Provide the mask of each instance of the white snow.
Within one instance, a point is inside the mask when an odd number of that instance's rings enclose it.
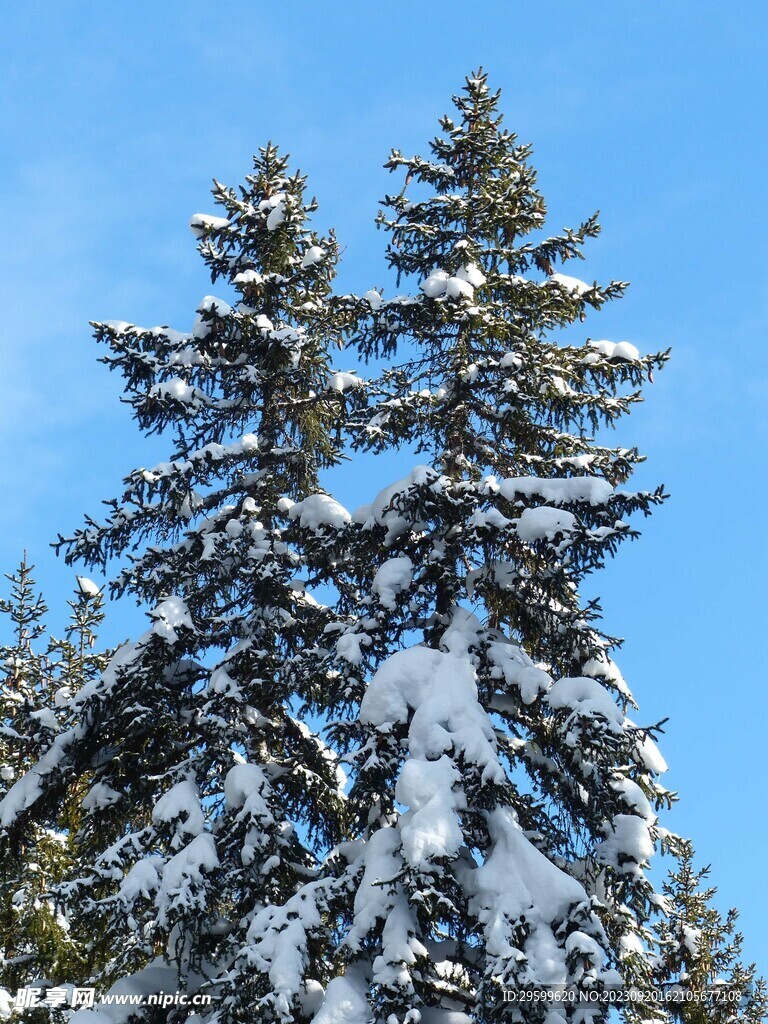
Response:
[[[593,291],[595,286],[576,278],[558,273],[554,273],[548,279],[548,281],[558,285],[568,292],[576,294],[581,297],[587,293]]]
[[[328,383],[328,388],[342,393],[350,389],[364,386],[364,381],[354,373],[346,372],[335,372],[329,376]]]
[[[554,505],[585,503],[595,506],[606,504],[614,494],[614,489],[610,482],[601,477],[593,476],[579,476],[564,478],[547,478],[531,476],[499,479],[494,476],[486,476],[481,481],[479,487],[480,493],[499,494],[507,500],[513,501],[521,497],[529,498],[540,497]]]
[[[456,856],[464,840],[457,812],[466,806],[466,800],[460,787],[461,775],[451,758],[444,755],[437,760],[408,759],[405,764],[397,781],[395,795],[396,801],[410,808],[410,813],[404,816],[400,825],[403,856],[407,863],[418,868],[435,858]]]
[[[307,947],[310,933],[321,925],[321,918],[316,899],[325,882],[314,882],[304,886],[283,905],[268,904],[253,916],[248,931],[249,946],[243,951],[246,960],[258,966],[261,971],[267,970],[273,994],[271,1000],[279,1018],[287,1024],[295,1020],[292,1004],[302,991],[308,959]]]
[[[655,774],[663,774],[668,770],[668,766],[660,752],[657,745],[649,735],[642,736],[638,734],[634,749],[634,754],[639,763],[647,770]],[[627,717],[625,721],[628,726],[636,728],[635,723]]]
[[[466,757],[481,766],[486,777],[501,779],[501,769],[496,756],[493,726],[478,701],[474,672],[469,661],[444,652],[423,647],[417,647],[395,653],[381,665],[371,681],[361,703],[360,722],[377,727],[409,720],[409,709],[413,711],[409,729],[409,749],[412,757],[432,759],[453,748],[463,751]]]
[[[209,832],[199,834],[186,846],[166,862],[162,870],[161,884],[156,899],[159,921],[162,927],[166,926],[173,908],[177,906],[189,907],[194,903],[200,903],[199,890],[203,888],[204,874],[215,869],[219,863],[213,838]]]
[[[82,576],[76,576],[76,580],[79,591],[84,596],[89,597],[93,597],[97,596],[101,593],[101,589],[93,581],[86,577]]]
[[[541,694],[548,690],[552,682],[550,674],[535,665],[521,647],[511,641],[494,641],[489,644],[488,653],[489,659],[494,666],[493,674],[494,678],[502,678],[507,686],[514,685],[519,689],[521,698],[525,704],[530,704]]]
[[[326,252],[321,246],[313,245],[308,248],[301,262],[301,267],[305,269],[321,262],[326,257]]]
[[[82,802],[82,807],[87,813],[110,806],[121,799],[121,794],[102,781],[93,785]]]
[[[621,361],[636,361],[640,359],[640,354],[638,349],[632,344],[626,341],[615,343],[604,340],[589,340],[589,346],[596,350],[606,358]]]
[[[599,715],[607,721],[614,731],[620,731],[625,720],[623,714],[607,690],[596,680],[586,677],[576,677],[574,678],[562,678],[554,682],[546,697],[549,704],[553,709],[569,709],[584,717]]]
[[[474,892],[469,909],[483,922],[488,955],[504,961],[519,959],[515,927],[524,914],[528,934],[521,949],[527,960],[527,976],[538,985],[565,983],[567,976],[565,953],[554,933],[567,917],[570,906],[587,903],[587,895],[579,882],[561,870],[536,849],[523,833],[512,812],[501,807],[488,813],[488,826],[492,847],[483,864],[466,879],[465,884],[472,887]]]
[[[479,288],[486,283],[486,278],[479,267],[475,264],[467,264],[457,272],[456,277],[467,282],[473,289]]]
[[[169,596],[159,602],[155,609],[149,614],[154,620],[151,631],[164,639],[169,643],[175,643],[178,639],[177,630],[183,627],[191,630],[195,629],[189,610],[185,602],[179,596]]]
[[[230,226],[230,221],[226,218],[208,214],[197,213],[192,216],[190,220],[190,228],[196,237],[201,238],[209,230],[222,230]]]
[[[467,264],[451,277],[446,271],[439,269],[432,271],[420,286],[426,297],[437,299],[444,297],[473,299],[475,289],[485,283],[485,278],[480,269],[474,264]]]
[[[266,210],[261,212],[269,211],[267,215],[266,224],[268,230],[273,231],[281,225],[285,221],[286,199],[285,193],[276,193],[259,206],[266,206]]]
[[[206,825],[197,788],[192,780],[186,779],[176,784],[157,801],[152,812],[152,819],[155,824],[173,824],[178,835],[198,836]]]
[[[351,521],[350,513],[343,506],[328,495],[319,493],[311,495],[299,502],[293,504],[288,511],[288,518],[292,521],[298,520],[301,527],[307,529],[316,530],[326,527],[341,529]]]
[[[232,313],[232,307],[225,301],[214,296],[207,295],[202,299],[197,308],[198,315],[193,325],[192,332],[192,337],[198,339],[207,337],[210,332],[212,327],[212,323],[211,319],[203,320],[202,312],[213,313],[216,317],[223,318]]]
[[[140,897],[150,899],[160,886],[160,871],[162,867],[163,858],[159,856],[151,856],[137,861],[125,875],[119,887],[119,895],[126,904],[132,904]]]
[[[367,998],[368,984],[361,968],[355,964],[348,966],[345,973],[332,979],[327,986],[321,1007],[313,1019],[313,1024],[369,1024],[374,1015]]]
[[[534,508],[528,508],[523,511],[517,521],[516,529],[519,537],[526,542],[533,542],[545,539],[552,540],[558,533],[567,535],[577,528],[578,522],[575,516],[568,511],[548,506],[541,506]]]
[[[364,293],[363,298],[370,306],[373,311],[376,311],[380,309],[382,304],[382,296],[380,292],[374,288]]]
[[[594,857],[600,863],[612,866],[622,873],[638,874],[640,865],[649,861],[654,852],[654,844],[649,832],[649,823],[642,818],[632,814],[619,814],[614,817],[606,828],[607,838],[597,846]]]
[[[377,596],[381,605],[389,610],[395,610],[397,603],[397,598],[402,591],[407,590],[411,583],[413,574],[413,562],[406,556],[386,560],[379,568],[375,574],[371,589]]]
[[[229,222],[226,217],[216,217],[211,213],[195,213],[189,219],[189,227],[197,239],[202,239],[206,231],[220,231],[229,226]]]
[[[449,277],[448,273],[443,270],[433,270],[421,285],[421,289],[428,298],[438,298],[445,294]]]

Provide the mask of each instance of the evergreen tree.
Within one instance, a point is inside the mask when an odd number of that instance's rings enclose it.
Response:
[[[139,639],[120,648],[100,678],[80,693],[78,720],[42,759],[40,785],[23,780],[0,807],[5,822],[18,821],[88,777],[77,841],[81,873],[60,892],[74,917],[106,931],[113,957],[96,982],[192,993],[216,980],[216,1020],[251,1020],[253,1005],[261,1000],[260,1021],[292,1013],[279,988],[280,958],[288,946],[308,969],[302,999],[308,998],[314,972],[323,972],[323,885],[315,880],[317,853],[340,839],[344,814],[339,765],[298,713],[317,704],[324,680],[301,667],[333,616],[312,595],[312,570],[291,538],[290,503],[318,489],[318,472],[340,458],[336,422],[345,391],[358,383],[348,375],[330,373],[327,360],[340,335],[327,301],[338,252],[334,237],[318,237],[307,224],[317,205],[305,197],[305,177],[289,173],[286,159],[270,144],[255,157],[254,170],[238,190],[214,182],[213,195],[224,216],[195,215],[190,223],[213,280],[233,286],[235,304],[210,295],[201,301],[191,333],[114,322],[95,324],[96,338],[109,349],[103,361],[123,375],[137,422],[144,432],[175,435],[170,460],[129,474],[104,523],[91,520],[69,540],[59,540],[68,560],[105,568],[113,557],[126,563],[112,587],[115,596],[132,595],[150,608],[151,626]],[[313,517],[344,526],[343,510],[327,495],[314,495]],[[298,934],[289,902],[298,889],[317,926]],[[271,921],[275,948],[267,949],[261,938]]]
[[[90,580],[79,578],[74,600],[69,601],[70,619],[62,640],[47,636],[43,619],[47,611],[43,598],[37,593],[30,566],[24,557],[16,573],[7,576],[12,586],[10,599],[0,601],[0,610],[10,625],[11,637],[0,649],[3,676],[0,685],[0,791],[3,795],[42,758],[58,734],[65,730],[79,691],[102,671],[107,659],[97,646],[97,629],[103,618],[101,593]],[[76,827],[77,803],[69,795],[43,819],[35,817],[0,846],[0,913],[2,940],[1,985],[11,992],[42,978],[78,976],[100,951],[91,929],[87,934],[87,942],[75,933],[54,896],[55,887],[72,872],[75,859],[73,837]]]
[[[599,233],[596,218],[559,235],[544,237],[545,205],[529,162],[530,150],[504,129],[484,73],[477,73],[455,101],[459,118],[444,117],[429,159],[392,152],[387,167],[406,172],[404,189],[388,198],[377,222],[392,236],[387,259],[399,278],[417,283],[416,293],[386,299],[378,289],[340,302],[361,355],[391,360],[364,414],[351,416],[355,447],[375,452],[410,445],[426,461],[355,513],[335,552],[342,609],[355,620],[341,627],[335,649],[338,708],[359,710],[356,721],[337,724],[333,734],[354,767],[349,809],[361,839],[335,856],[343,972],[329,986],[315,1024],[508,1019],[559,1019],[572,1013],[567,1007],[504,1004],[502,988],[564,983],[587,989],[652,979],[650,922],[659,899],[645,871],[659,838],[655,812],[672,798],[656,777],[665,767],[649,730],[627,718],[633,699],[609,653],[616,642],[598,629],[598,603],[580,598],[581,581],[636,532],[626,522],[633,513],[650,513],[663,491],[632,493],[624,486],[641,457],[635,449],[607,445],[601,434],[641,399],[641,386],[667,355],[641,356],[629,342],[584,341],[575,334],[588,312],[623,294],[624,283],[592,284],[556,271],[558,265],[582,256],[583,243]]]
[[[768,992],[764,979],[756,979],[756,965],[743,965],[742,958],[743,936],[735,930],[739,912],[730,909],[724,918],[712,904],[717,889],[706,885],[710,868],[695,870],[693,846],[685,841],[680,848],[677,870],[672,872],[662,888],[669,912],[659,919],[654,929],[659,947],[656,965],[656,980],[659,985],[669,990],[679,985],[680,1001],[671,1003],[674,1018],[686,1024],[710,1024],[735,1020],[757,1024],[768,1016]],[[711,997],[708,1002],[684,1001],[685,992]]]

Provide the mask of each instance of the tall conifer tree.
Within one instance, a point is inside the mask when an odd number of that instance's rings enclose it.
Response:
[[[559,272],[599,230],[594,216],[577,229],[546,237],[543,232],[546,211],[528,149],[504,128],[483,72],[468,78],[454,118],[444,117],[429,159],[393,152],[387,166],[406,175],[402,191],[387,198],[378,223],[389,233],[388,264],[416,290],[387,300],[377,289],[343,301],[359,351],[390,360],[376,399],[352,424],[357,449],[415,448],[425,462],[355,513],[343,539],[341,593],[356,621],[342,628],[335,649],[340,707],[360,706],[357,722],[335,728],[354,768],[350,803],[362,840],[336,858],[341,898],[343,974],[330,985],[316,1022],[535,1019],[572,1013],[565,1008],[504,1004],[502,988],[567,983],[583,989],[651,980],[653,940],[648,928],[659,899],[645,871],[659,838],[655,812],[672,798],[656,777],[665,767],[650,733],[626,717],[633,698],[609,654],[614,642],[597,627],[598,605],[581,598],[580,583],[635,532],[627,520],[662,501],[662,491],[633,493],[625,487],[640,453],[603,441],[603,432],[641,400],[641,387],[667,355],[642,356],[629,342],[586,341],[576,333],[588,312],[623,294],[624,283],[593,284]]]
[[[77,919],[105,929],[112,946],[112,961],[96,982],[193,993],[214,979],[218,1019],[246,1020],[260,998],[264,1021],[282,1009],[270,975],[271,954],[261,942],[264,926],[316,872],[316,852],[339,840],[344,806],[336,761],[296,712],[316,702],[321,679],[301,670],[302,654],[321,638],[330,614],[306,589],[308,567],[289,535],[288,506],[318,487],[318,472],[339,458],[335,423],[342,394],[352,381],[328,371],[329,353],[339,338],[327,300],[338,252],[334,237],[316,237],[307,223],[317,204],[305,196],[305,180],[271,144],[258,152],[252,173],[238,190],[215,183],[213,194],[224,215],[195,215],[191,224],[213,281],[232,286],[236,298],[205,297],[190,334],[117,322],[95,324],[96,338],[108,349],[103,361],[126,378],[126,397],[143,432],[175,437],[170,460],[129,474],[104,523],[92,521],[62,544],[68,561],[106,568],[112,559],[127,561],[112,588],[115,596],[131,595],[150,608],[151,627],[139,639],[120,648],[101,677],[80,693],[78,721],[48,751],[34,780],[23,778],[0,807],[4,823],[20,822],[87,775],[89,782],[77,837],[81,873],[60,894]],[[344,526],[343,510],[324,494],[314,496],[315,517]],[[323,893],[318,889],[314,914],[319,917]],[[315,949],[314,967],[322,970],[322,958]]]

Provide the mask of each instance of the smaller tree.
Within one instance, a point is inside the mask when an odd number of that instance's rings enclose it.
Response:
[[[99,674],[107,661],[97,645],[97,629],[104,616],[100,591],[91,581],[79,576],[74,598],[69,601],[70,617],[62,639],[47,635],[44,620],[48,608],[34,583],[33,569],[24,556],[17,571],[5,577],[11,582],[11,598],[0,600],[0,610],[10,627],[7,642],[0,646],[0,790],[2,796],[39,761],[68,722],[80,688]],[[74,834],[77,829],[76,800],[68,798],[52,813],[27,821],[23,829],[0,841],[0,983],[12,992],[34,980],[50,978],[73,981],[85,971],[98,946],[91,935],[82,943],[71,934],[69,924],[51,892],[74,867]]]
[[[657,981],[660,986],[680,985],[680,1001],[669,1003],[673,1017],[685,1024],[710,1024],[736,1020],[756,1024],[768,1015],[768,990],[763,979],[756,979],[756,966],[742,963],[743,936],[735,930],[738,911],[730,908],[724,918],[712,903],[718,889],[705,886],[711,868],[695,869],[693,845],[687,841],[680,844],[677,870],[671,872],[663,888],[668,913],[658,921],[655,929],[659,944]],[[709,997],[708,1001],[684,1000],[685,991]]]

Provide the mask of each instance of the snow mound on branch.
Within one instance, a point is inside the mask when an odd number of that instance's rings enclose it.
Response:
[[[594,290],[596,286],[587,283],[577,278],[557,273],[549,277],[548,282],[558,285],[566,291],[580,297]]]
[[[207,337],[210,333],[212,328],[212,319],[203,317],[204,313],[213,314],[214,317],[223,318],[232,313],[232,307],[224,300],[208,295],[203,298],[197,308],[197,316],[192,329],[192,337],[199,339]]]
[[[191,780],[187,779],[180,782],[167,791],[155,804],[152,814],[152,819],[155,824],[174,824],[177,835],[198,836],[204,829],[205,821],[197,788]]]
[[[285,221],[287,197],[285,193],[281,192],[275,194],[264,200],[259,205],[259,211],[266,216],[266,226],[269,231],[274,231]]]
[[[364,386],[364,381],[354,373],[346,372],[335,372],[329,376],[327,386],[329,390],[334,390],[342,393],[350,389]]]
[[[506,685],[513,685],[518,688],[523,704],[530,704],[542,693],[546,693],[553,681],[548,673],[535,665],[525,652],[516,644],[510,641],[503,640],[490,642],[488,649],[488,656],[493,668],[491,674],[493,678],[503,679]]]
[[[505,808],[498,808],[488,813],[488,829],[493,845],[483,864],[472,875],[473,896],[469,908],[484,923],[487,948],[490,955],[505,958],[515,953],[509,943],[511,924],[518,922],[523,915],[530,932],[525,948],[532,977],[538,984],[553,984],[565,981],[564,950],[559,949],[551,928],[552,923],[566,919],[570,907],[587,901],[587,895],[578,881],[558,868],[533,846],[524,834],[512,811]]]
[[[612,866],[620,872],[627,874],[641,874],[641,866],[650,860],[654,852],[654,844],[650,834],[648,821],[634,814],[616,814],[605,830],[607,837],[596,849],[595,858],[600,863]]]
[[[309,934],[321,925],[321,914],[317,896],[321,894],[325,882],[317,881],[304,886],[283,905],[270,904],[262,908],[254,915],[248,930],[248,945],[240,954],[243,959],[263,970],[267,967],[273,994],[271,998],[280,1019],[286,1022],[294,1020],[292,1009],[293,1000],[298,997],[304,985],[306,968],[309,957],[307,950]]]
[[[480,493],[499,494],[508,501],[513,501],[521,497],[529,498],[538,497],[555,505],[587,503],[596,506],[607,504],[615,492],[613,486],[602,477],[586,476],[563,478],[543,478],[531,476],[526,477],[498,479],[494,476],[486,476],[480,483]]]
[[[373,580],[371,589],[377,596],[381,605],[389,610],[395,610],[397,604],[396,600],[399,594],[408,589],[412,581],[413,573],[413,562],[406,556],[386,560],[378,569]]]
[[[321,1007],[313,1019],[313,1024],[368,1024],[374,1015],[367,998],[368,984],[361,967],[353,964],[347,967],[345,974],[332,979],[327,986]]]
[[[288,518],[292,521],[298,520],[301,527],[306,529],[317,530],[327,526],[342,530],[351,520],[351,515],[343,506],[328,495],[319,493],[310,496],[292,505],[288,510]]]
[[[484,284],[486,279],[479,267],[474,264],[467,264],[452,276],[445,271],[439,269],[432,271],[420,286],[422,291],[427,298],[439,299],[444,297],[453,298],[466,298],[471,300],[474,296],[474,290]]]
[[[596,680],[586,677],[560,678],[552,686],[547,695],[547,701],[554,710],[569,709],[584,717],[599,715],[608,721],[615,731],[621,731],[625,720],[623,714],[612,698],[609,692]]]
[[[616,343],[604,340],[590,340],[588,345],[609,360],[626,361],[632,362],[641,359],[640,354],[638,349],[631,343],[624,341]]]
[[[304,269],[315,265],[321,262],[326,257],[326,252],[321,246],[315,245],[311,245],[304,255],[300,266]]]
[[[387,531],[384,543],[388,545],[409,528],[411,522],[402,508],[409,494],[427,486],[436,492],[442,488],[442,479],[440,474],[432,467],[425,465],[418,465],[405,477],[389,485],[381,490],[370,504],[360,506],[353,514],[353,520],[362,525],[364,529],[370,529],[375,525],[385,526]]]
[[[651,736],[639,733],[635,744],[634,753],[636,760],[647,770],[655,774],[664,774],[668,769],[668,765]],[[630,719],[626,717],[625,722],[631,728],[637,728],[636,724]]]
[[[372,310],[376,311],[380,309],[383,301],[381,293],[378,290],[372,289],[363,294],[363,298],[369,305]]]
[[[88,793],[82,802],[81,807],[87,814],[93,811],[108,807],[117,802],[121,799],[121,794],[105,783],[101,782],[97,782],[90,789]]]
[[[230,221],[226,218],[207,214],[197,213],[191,217],[189,225],[192,232],[198,238],[202,238],[207,231],[224,230],[230,226]]]
[[[557,534],[569,534],[579,525],[576,517],[570,512],[548,506],[541,506],[534,508],[528,508],[523,511],[517,522],[517,534],[523,541],[533,542],[545,539],[552,541]]]
[[[97,584],[88,578],[83,576],[76,576],[76,582],[79,590],[82,595],[88,597],[94,597],[99,595],[101,591]]]
[[[173,645],[178,639],[177,630],[183,627],[194,631],[195,629],[189,610],[185,602],[179,596],[170,596],[160,602],[150,614],[154,621],[151,631]]]
[[[361,703],[360,721],[378,728],[407,722],[410,710],[409,749],[412,758],[435,758],[452,749],[461,750],[477,765],[482,766],[484,777],[502,779],[501,769],[497,759],[493,726],[479,703],[474,671],[469,660],[423,646],[394,653],[376,672]]]
[[[410,813],[402,819],[400,830],[403,856],[408,865],[420,867],[437,858],[455,858],[464,841],[458,813],[466,807],[466,799],[460,787],[461,774],[451,758],[444,755],[437,760],[425,760],[411,759],[406,762],[396,783],[395,797],[398,802],[410,808]]]

